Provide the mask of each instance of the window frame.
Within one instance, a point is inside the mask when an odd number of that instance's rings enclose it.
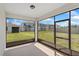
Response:
[[[7,31],[5,29],[6,33],[6,48],[16,46],[21,45],[26,43],[21,43],[21,42],[18,44],[13,44],[14,42],[7,43]],[[34,38],[30,39],[32,40],[27,40],[26,44],[31,42],[35,42],[35,21],[32,22],[34,22],[34,32],[33,30],[34,34]],[[6,17],[6,22],[5,20],[6,27],[7,29],[7,19],[11,17]],[[23,21],[31,21],[33,20],[25,20]],[[17,19],[18,21],[18,19],[19,18],[11,18],[13,19]],[[19,19],[20,20],[24,20],[23,19]],[[9,45],[10,44],[12,45]]]
[[[72,46],[71,37],[71,11],[73,11],[79,9],[79,8],[75,8],[70,10],[69,11],[59,13],[59,14],[49,17],[48,18],[54,17],[54,48],[52,45],[41,42],[41,43],[45,44],[45,45],[55,49],[56,50],[65,54],[68,55],[73,55],[72,52],[75,52],[78,53],[79,56],[79,52],[74,50],[74,51],[72,49],[71,44]],[[55,31],[56,33],[55,26],[55,16],[57,16],[61,14],[67,13],[68,12],[69,12],[69,35],[70,33],[69,38],[69,44],[70,54],[68,54],[58,50],[59,49],[56,49],[56,39],[55,36],[56,38],[56,34]],[[62,20],[60,21],[65,21],[63,20]],[[40,21],[41,21],[41,20],[40,19]],[[38,20],[38,22],[39,22],[39,21]],[[38,32],[38,31],[37,30],[37,32]],[[39,42],[40,42],[40,41],[39,40]]]

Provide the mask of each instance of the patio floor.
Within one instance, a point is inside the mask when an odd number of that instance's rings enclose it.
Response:
[[[4,56],[55,56],[55,51],[54,50],[49,48],[46,46],[42,44],[37,42],[38,43],[30,43],[26,44],[13,47],[7,48],[5,49]],[[63,54],[57,53],[57,55],[61,55]]]
[[[42,51],[35,46],[35,43],[30,43],[22,45],[9,48],[7,48],[5,49],[4,56],[47,56],[47,54]]]

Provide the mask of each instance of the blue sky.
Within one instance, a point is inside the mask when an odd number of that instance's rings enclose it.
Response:
[[[74,24],[79,25],[79,9],[76,10],[71,12],[72,14],[71,13],[71,18],[72,22],[71,20],[72,26]]]
[[[39,23],[46,24],[54,24],[54,18],[52,18],[54,17],[50,18],[40,21]]]
[[[74,25],[79,25],[79,9],[72,11],[71,12],[71,21],[72,19],[71,24]],[[7,22],[14,23],[12,24],[22,25],[20,24],[26,21],[20,20],[19,20],[11,18],[7,18]],[[52,17],[47,19],[46,19],[39,22],[39,23],[46,24],[54,24],[54,18]],[[64,13],[66,14],[63,14],[56,16],[56,21],[59,20],[68,19],[69,18],[68,13]],[[69,25],[68,24],[68,22],[61,22],[59,23],[58,24],[58,25],[65,26]]]
[[[12,18],[7,18],[7,22],[10,23],[18,25],[20,25],[24,22],[26,21],[22,20],[17,19],[19,20]]]
[[[79,9],[76,10],[72,11],[71,12],[71,24],[74,25],[79,25]],[[69,13],[64,13],[66,14],[63,14],[56,16],[55,20],[58,21],[59,20],[68,19],[69,18],[69,14],[68,16]],[[53,18],[54,17],[50,18],[49,18],[42,21],[40,21],[40,23],[45,24],[53,24],[54,23]],[[64,26],[68,26],[68,21],[64,22],[57,23],[59,24],[57,25]]]

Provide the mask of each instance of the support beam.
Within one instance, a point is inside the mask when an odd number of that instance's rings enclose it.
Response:
[[[38,40],[37,35],[38,24],[38,21],[35,21],[35,42],[39,41]]]

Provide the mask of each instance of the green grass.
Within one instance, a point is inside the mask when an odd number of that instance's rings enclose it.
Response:
[[[34,32],[20,32],[18,33],[11,33],[7,34],[7,42],[11,42],[23,40],[28,40],[34,38]]]
[[[54,33],[53,33],[50,31],[42,31],[40,32],[39,33],[39,38],[50,42],[54,42],[54,39],[53,41],[54,37]]]
[[[50,42],[54,42],[54,33],[51,31],[40,31],[39,34],[39,38],[43,40],[49,41]],[[72,34],[71,37],[72,37],[71,42],[72,40],[72,49],[78,51],[79,51],[79,34]],[[59,46],[60,45],[64,47],[68,48],[68,40],[60,39],[55,39],[58,41],[56,42]],[[66,33],[57,33],[57,36],[64,37],[64,38],[68,38],[68,34]]]
[[[11,33],[7,34],[7,42],[10,42],[24,40],[28,40],[34,38],[34,32],[20,32],[18,33]],[[39,34],[39,36],[38,36],[40,39],[48,41],[53,43],[54,41],[54,33],[51,31],[40,31]],[[72,49],[78,51],[79,51],[79,34],[74,34],[70,35],[72,36]],[[65,47],[68,48],[68,41],[63,39],[57,39],[57,44]],[[68,38],[68,35],[65,33],[57,33],[57,35],[65,38]]]

